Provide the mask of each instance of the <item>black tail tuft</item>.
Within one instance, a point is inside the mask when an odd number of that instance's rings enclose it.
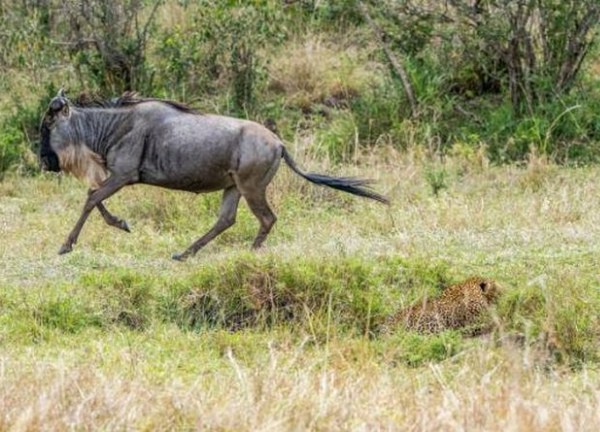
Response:
[[[362,179],[353,177],[335,177],[313,173],[305,173],[299,169],[284,146],[282,156],[288,166],[295,172],[307,180],[318,185],[324,185],[339,190],[356,195],[372,199],[385,204],[389,204],[389,200],[385,197],[371,190],[369,186],[372,182],[371,180]]]

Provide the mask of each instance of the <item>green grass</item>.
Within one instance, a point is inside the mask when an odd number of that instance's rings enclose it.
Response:
[[[363,165],[333,168],[304,158],[298,151],[298,159],[311,171],[327,171],[376,178],[378,190],[389,194],[393,205],[387,207],[311,186],[282,168],[269,193],[279,220],[264,249],[256,253],[248,251],[258,225],[244,205],[235,226],[184,264],[170,260],[170,253],[181,250],[212,225],[218,208],[218,195],[193,195],[139,186],[127,188],[106,203],[112,211],[130,222],[132,235],[107,227],[96,213],[90,218],[73,253],[62,257],[55,254],[81,209],[86,189],[71,178],[48,175],[26,178],[8,175],[0,185],[1,283],[0,296],[0,428],[69,428],[133,429],[204,428],[213,430],[403,428],[419,423],[424,430],[455,429],[459,423],[471,428],[554,430],[563,422],[597,426],[600,353],[600,280],[596,268],[600,252],[598,168],[558,168],[536,159],[525,168],[480,166],[468,169],[461,158],[451,159],[434,169],[444,171],[444,188],[432,188],[431,164],[393,154],[365,156]],[[426,296],[436,295],[443,287],[475,274],[496,279],[506,290],[494,314],[497,329],[486,337],[470,338],[455,331],[427,337],[402,330],[381,336],[377,328],[389,314]]]

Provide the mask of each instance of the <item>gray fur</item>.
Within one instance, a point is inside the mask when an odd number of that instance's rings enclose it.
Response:
[[[223,198],[218,220],[211,230],[174,258],[184,259],[193,254],[234,223],[239,201],[243,195],[260,224],[260,229],[252,247],[259,248],[277,220],[265,197],[266,188],[278,169],[282,157],[293,170],[310,181],[387,203],[385,198],[366,188],[367,181],[351,178],[338,178],[314,174],[306,174],[299,170],[277,136],[262,125],[250,121],[215,115],[199,114],[175,102],[136,98],[130,94],[105,105],[93,104],[84,108],[71,103],[60,93],[50,103],[42,124],[42,139],[42,155],[56,153],[61,168],[89,181],[91,188],[81,216],[60,250],[61,254],[71,251],[90,212],[97,207],[108,224],[129,231],[126,223],[108,212],[101,202],[126,185],[140,183],[199,193],[223,190]],[[45,162],[48,158],[42,157],[42,167],[49,169]]]

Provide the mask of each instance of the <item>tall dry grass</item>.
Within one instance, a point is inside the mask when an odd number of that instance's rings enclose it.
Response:
[[[369,51],[363,46],[357,46],[350,42],[360,38],[313,34],[287,43],[274,54],[269,66],[269,90],[286,95],[286,104],[306,110],[313,108],[315,104],[329,104],[344,103],[360,94],[371,86],[382,80],[382,65],[369,60]]]
[[[344,343],[316,350],[297,345],[286,348],[271,346],[261,365],[247,365],[230,350],[225,349],[218,368],[184,380],[178,379],[176,371],[159,383],[149,381],[145,375],[122,361],[122,369],[106,371],[87,359],[73,367],[58,360],[51,362],[21,359],[22,363],[4,355],[0,362],[3,372],[0,378],[0,427],[4,430],[63,430],[67,429],[148,430],[399,430],[574,431],[596,431],[600,422],[600,387],[597,371],[584,369],[576,373],[561,370],[545,371],[536,365],[532,354],[510,346],[496,347],[481,340],[473,349],[449,361],[414,370],[373,359],[368,352],[357,361],[350,359]]]

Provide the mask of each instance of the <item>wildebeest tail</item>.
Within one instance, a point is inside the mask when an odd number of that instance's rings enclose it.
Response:
[[[389,200],[385,197],[371,190],[369,186],[372,182],[371,180],[362,179],[353,177],[335,177],[313,173],[305,173],[300,170],[284,146],[282,156],[286,163],[293,171],[307,180],[318,185],[324,185],[342,191],[375,200],[385,204],[389,204]]]

